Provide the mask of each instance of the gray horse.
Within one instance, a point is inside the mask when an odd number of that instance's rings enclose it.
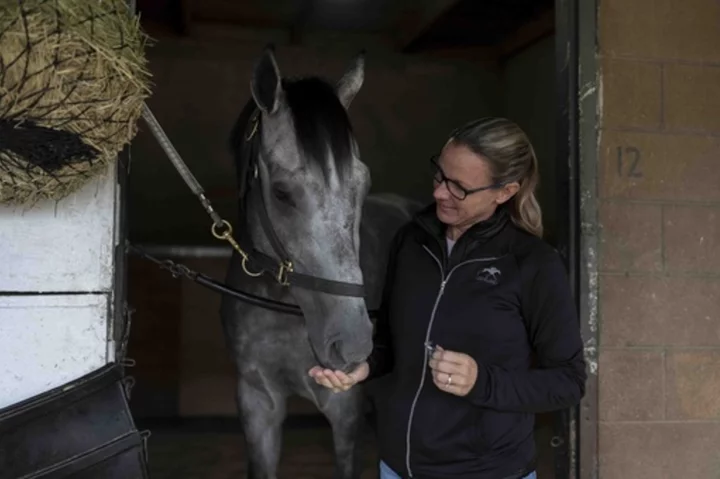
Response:
[[[236,122],[231,142],[238,174],[240,208],[239,241],[246,252],[257,251],[260,259],[244,261],[241,253],[234,252],[225,281],[233,288],[261,297],[298,306],[303,315],[284,312],[224,296],[220,310],[227,340],[238,371],[237,399],[248,452],[248,476],[252,479],[276,478],[281,449],[281,428],[286,412],[286,399],[294,393],[312,401],[332,425],[337,478],[358,478],[362,469],[357,447],[364,418],[364,394],[360,386],[338,394],[316,385],[307,373],[315,364],[348,372],[371,353],[373,324],[367,310],[378,307],[385,270],[388,243],[397,230],[420,205],[392,195],[368,195],[371,179],[368,167],[362,162],[346,110],[361,87],[364,79],[364,54],[360,54],[335,86],[315,77],[290,80],[282,78],[271,47],[266,49],[255,68],[251,83],[252,97]],[[365,285],[365,298],[353,294],[353,285]],[[293,269],[271,268],[291,259]],[[306,280],[301,288],[292,283],[303,275]],[[326,286],[314,288],[313,278]],[[274,272],[256,276],[262,269]]]

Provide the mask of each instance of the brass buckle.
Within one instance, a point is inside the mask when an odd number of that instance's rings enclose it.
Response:
[[[280,262],[280,266],[277,277],[277,281],[284,286],[289,286],[288,275],[289,273],[293,272],[293,264],[289,261]]]

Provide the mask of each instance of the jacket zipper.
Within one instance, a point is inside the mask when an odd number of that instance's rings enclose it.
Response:
[[[424,344],[428,344],[437,309],[440,301],[444,293],[445,287],[453,272],[461,266],[478,262],[485,262],[497,260],[497,257],[478,258],[467,260],[456,265],[448,272],[446,277],[442,263],[424,244],[423,247],[437,263],[440,270],[441,278],[440,288],[435,301],[425,335]],[[412,423],[417,402],[424,386],[429,357],[428,359],[429,352],[425,349],[424,356],[425,354],[420,382],[411,405],[406,434],[406,466],[409,477],[413,477],[410,461],[411,446],[410,441]]]

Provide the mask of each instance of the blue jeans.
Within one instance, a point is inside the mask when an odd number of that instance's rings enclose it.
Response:
[[[379,479],[401,479],[399,475],[388,466],[385,462],[381,461],[380,464],[380,474]],[[537,479],[536,472],[533,472],[523,478],[524,479]]]

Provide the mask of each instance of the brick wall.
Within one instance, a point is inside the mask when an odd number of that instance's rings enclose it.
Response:
[[[601,479],[720,478],[720,2],[716,0],[601,0],[599,8],[599,44],[602,85],[602,113],[599,154],[600,286],[599,461]]]

